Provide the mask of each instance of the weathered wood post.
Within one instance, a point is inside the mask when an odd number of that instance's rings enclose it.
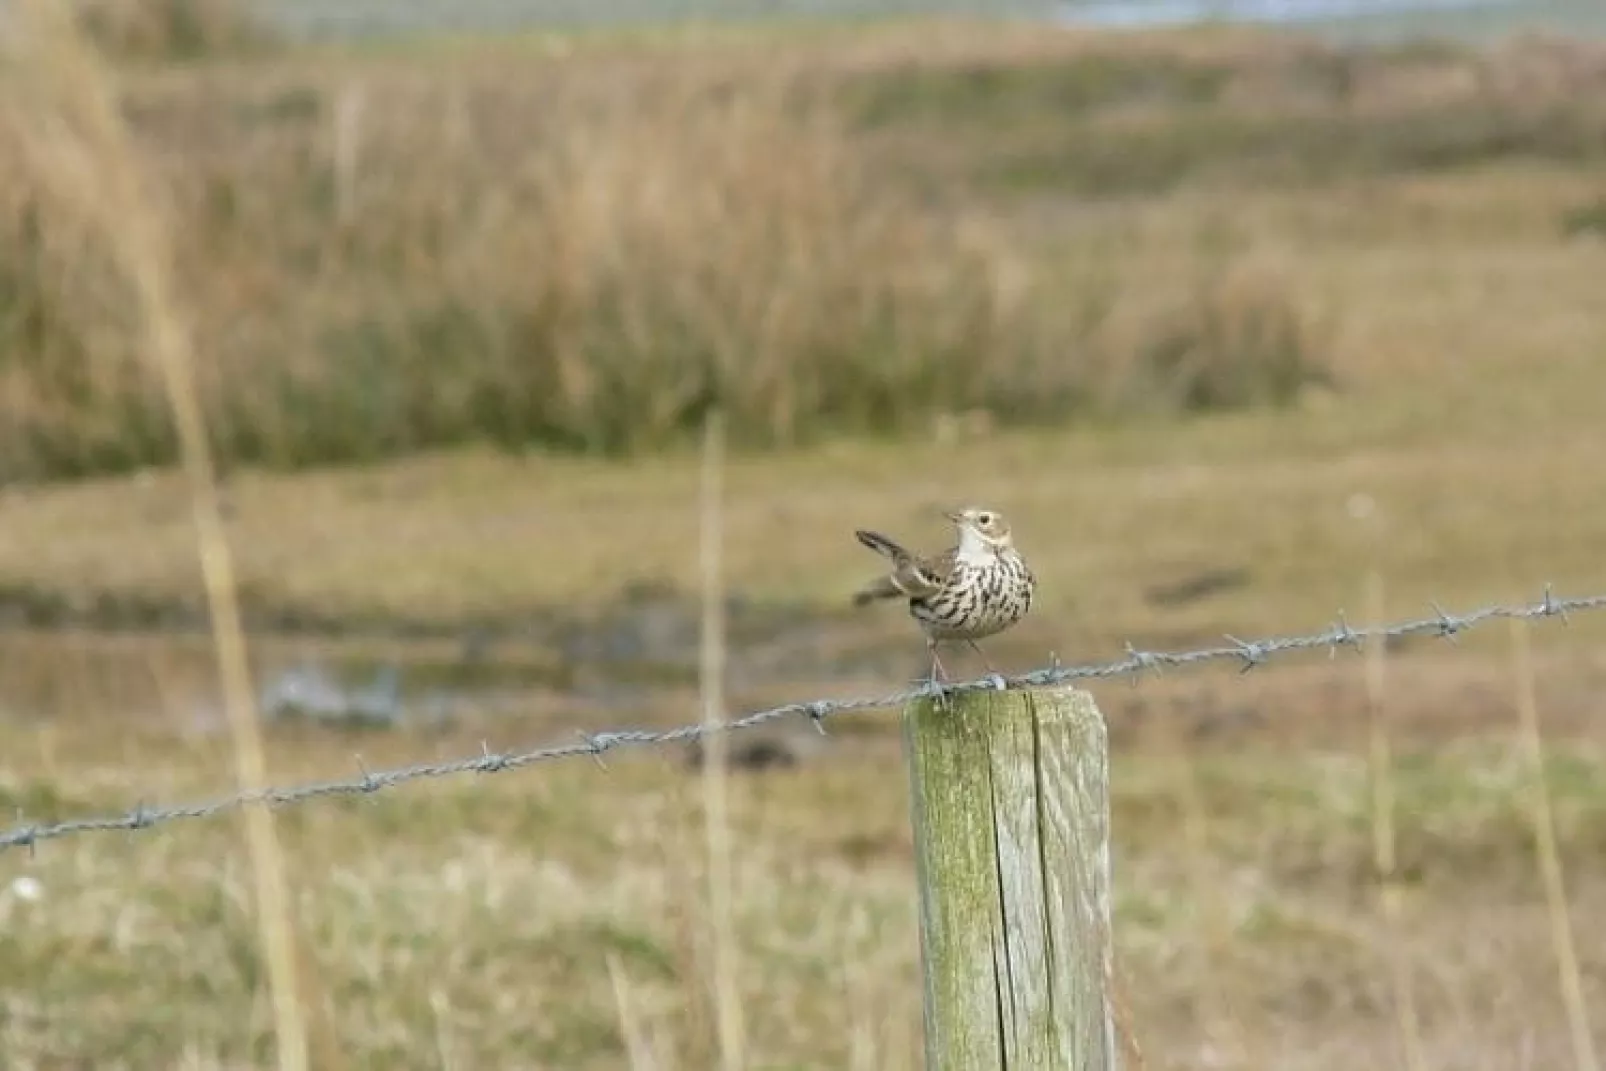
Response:
[[[1039,690],[977,691],[950,697],[945,706],[929,699],[912,702],[904,713],[920,903],[927,1071],[1112,1071],[1119,1066],[1111,990],[1108,752],[1105,724],[1090,694],[1071,687]]]

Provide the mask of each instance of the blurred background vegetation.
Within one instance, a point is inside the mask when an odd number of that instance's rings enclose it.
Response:
[[[1605,589],[1606,485],[1606,37],[1593,4],[1323,7],[1309,21],[1152,24],[1158,5],[806,5],[178,0],[77,0],[76,23],[95,47],[172,241],[179,313],[192,334],[275,781],[352,776],[352,750],[371,768],[697,716],[698,440],[716,410],[730,435],[722,529],[731,709],[897,688],[921,666],[921,644],[902,613],[852,614],[845,598],[877,565],[850,537],[866,525],[936,550],[942,509],[977,501],[1008,512],[1044,587],[1032,618],[988,647],[1008,670],[1322,627],[1343,607],[1350,621]],[[281,815],[318,1067],[611,1067],[714,1067],[717,1004],[742,1006],[754,1067],[900,1069],[919,1065],[913,873],[895,719],[877,715],[765,738],[732,786],[738,993],[713,991],[700,789],[677,753],[426,788]],[[1229,668],[1097,689],[1116,744],[1117,943],[1140,1067],[1325,1068],[1390,1065],[1407,1034],[1423,1068],[1570,1067],[1547,910],[1532,861],[1529,771],[1515,758],[1509,638],[1495,630],[1451,647],[1393,644],[1381,701],[1346,657],[1236,677]],[[37,820],[225,792],[232,783],[191,514],[167,400],[150,368],[136,289],[92,205],[21,35],[0,70],[0,811]],[[243,849],[227,821],[123,838],[65,840],[0,868],[0,1062],[8,1067],[272,1065]],[[1584,617],[1534,639],[1583,990],[1606,1007],[1606,765],[1599,702],[1606,628]],[[1381,912],[1375,834],[1379,700],[1394,744],[1401,907]],[[1390,957],[1405,957],[1416,1004],[1403,1012]]]
[[[1201,249],[1186,285],[1137,285],[1062,225],[1055,264],[1008,229],[1032,204],[1124,201],[1196,185],[1270,190],[1427,174],[1514,158],[1584,167],[1600,159],[1605,75],[1591,46],[1529,41],[1488,56],[1448,44],[1339,45],[1224,32],[1171,43],[1074,34],[1044,48],[976,33],[950,57],[911,59],[893,44],[851,58],[824,38],[765,68],[752,50],[575,42],[595,62],[504,60],[494,75],[462,69],[427,78],[401,56],[313,70],[290,61],[279,29],[227,0],[84,4],[84,24],[114,57],[204,66],[210,74],[136,81],[126,105],[138,136],[171,189],[183,278],[208,366],[208,401],[223,458],[280,467],[376,459],[471,442],[613,454],[685,442],[710,407],[725,409],[740,443],[784,447],[839,432],[895,434],[946,413],[983,412],[999,427],[1064,423],[1131,410],[1190,411],[1292,401],[1306,384],[1332,384],[1329,344],[1296,284],[1256,269],[1242,249]],[[48,179],[14,167],[3,181],[0,374],[6,380],[0,474],[27,479],[115,472],[173,461],[174,436],[125,336],[108,329],[125,305],[96,248],[55,211]]]

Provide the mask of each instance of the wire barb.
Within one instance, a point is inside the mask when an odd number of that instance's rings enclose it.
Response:
[[[1263,663],[1268,655],[1268,645],[1262,642],[1246,642],[1226,633],[1223,637],[1236,646],[1235,654],[1244,662],[1239,672],[1242,676]]]
[[[15,827],[0,832],[0,850],[26,847],[32,855],[39,842],[93,832],[142,830],[183,818],[207,818],[255,804],[292,805],[326,797],[370,794],[418,781],[470,773],[487,774],[588,754],[602,766],[602,754],[627,747],[664,746],[698,738],[709,732],[735,732],[803,713],[824,733],[823,720],[837,715],[901,706],[913,701],[934,699],[945,707],[953,695],[1018,685],[1037,686],[1161,673],[1162,668],[1231,660],[1241,663],[1241,674],[1291,652],[1337,648],[1410,635],[1430,634],[1454,641],[1455,635],[1495,619],[1568,619],[1569,614],[1606,608],[1606,594],[1575,598],[1558,598],[1547,584],[1542,601],[1535,604],[1485,607],[1462,616],[1452,616],[1433,602],[1436,617],[1363,630],[1351,629],[1340,612],[1336,625],[1318,634],[1247,642],[1228,635],[1229,646],[1170,653],[1142,651],[1127,643],[1122,660],[1064,667],[1054,658],[1051,667],[1008,679],[997,674],[964,684],[927,680],[889,695],[785,704],[712,725],[692,724],[664,730],[631,729],[581,735],[581,743],[567,742],[516,752],[494,753],[483,740],[479,756],[373,772],[357,757],[360,778],[270,788],[171,807],[147,807],[142,799],[128,813],[66,819],[51,823],[25,822],[19,810]]]
[[[1128,640],[1124,645],[1128,662],[1132,664],[1133,670],[1128,675],[1132,687],[1136,687],[1142,674],[1147,671],[1157,677],[1163,675],[1164,663],[1155,653],[1138,649]]]
[[[611,747],[610,742],[602,736],[595,736],[583,730],[577,730],[577,734],[581,739],[583,748],[593,759],[597,767],[605,771],[609,768],[603,758],[604,753]]]
[[[360,793],[371,794],[383,788],[383,782],[374,777],[360,753],[356,753],[353,757],[362,777],[357,789]]]
[[[817,701],[806,704],[803,712],[820,735],[829,735],[823,721],[832,713],[829,704]]]
[[[486,741],[482,740],[482,756],[471,766],[474,771],[480,773],[496,773],[505,770],[509,764],[506,755],[491,752]]]
[[[1429,604],[1437,616],[1437,630],[1435,635],[1452,643],[1456,643],[1456,635],[1468,627],[1466,619],[1453,617],[1447,614],[1436,601]]]
[[[1568,611],[1565,604],[1554,599],[1551,583],[1545,583],[1542,600],[1538,608],[1538,617],[1559,617],[1564,627],[1570,626]]]
[[[1349,646],[1360,652],[1364,650],[1365,634],[1352,629],[1349,625],[1344,610],[1339,610],[1335,623],[1329,635],[1328,652],[1330,661],[1335,658],[1339,647]]]
[[[25,812],[20,805],[15,808],[15,816],[17,835],[16,846],[27,848],[30,859],[37,858],[37,827],[25,822]]]

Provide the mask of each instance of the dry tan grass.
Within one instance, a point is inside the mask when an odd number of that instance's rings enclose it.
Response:
[[[179,191],[182,276],[208,363],[205,396],[224,458],[285,465],[369,459],[469,441],[611,452],[691,440],[706,405],[721,402],[737,442],[786,445],[842,432],[889,432],[978,408],[1002,424],[1085,419],[1102,409],[1208,407],[1290,399],[1328,364],[1330,335],[1311,323],[1302,277],[1251,271],[1219,254],[1198,258],[1191,296],[1179,315],[1137,270],[1099,285],[1039,263],[1034,241],[996,225],[1025,199],[1114,198],[1162,189],[1318,184],[1518,158],[1587,163],[1603,64],[1587,46],[1525,46],[1487,57],[1453,51],[1336,52],[1255,35],[1145,36],[1124,40],[1044,32],[1038,45],[972,28],[963,49],[911,33],[899,52],[892,33],[782,41],[742,36],[717,44],[534,41],[465,69],[462,53],[428,54],[431,78],[392,60],[302,52],[256,64],[201,64],[186,72],[123,70],[120,84],[142,148]],[[2,471],[19,477],[109,471],[172,458],[175,440],[116,328],[127,302],[49,192],[16,170],[0,181],[0,228],[19,251],[4,267],[13,318],[28,329],[0,344],[8,407],[0,438]],[[1079,232],[1062,224],[1035,230],[1076,251]]]
[[[1528,622],[1512,621],[1511,625],[1521,742],[1529,765],[1530,793],[1538,869],[1544,891],[1551,938],[1574,1064],[1581,1071],[1597,1071],[1599,1065],[1579,962],[1552,811],[1540,725]]]
[[[1291,412],[1254,412],[1219,420],[1002,435],[961,423],[934,427],[927,442],[827,444],[779,458],[737,458],[729,477],[729,581],[735,592],[831,607],[862,566],[851,543],[822,541],[818,528],[852,512],[841,530],[868,518],[940,539],[934,509],[953,499],[990,498],[1016,515],[1045,576],[1054,629],[1027,635],[1031,646],[1090,651],[1125,638],[1316,623],[1352,598],[1354,578],[1373,565],[1366,527],[1346,521],[1346,502],[1357,493],[1376,501],[1382,566],[1403,607],[1431,598],[1506,598],[1542,579],[1577,590],[1595,579],[1595,550],[1606,522],[1593,469],[1576,461],[1600,448],[1601,352],[1606,336],[1596,297],[1606,249],[1557,237],[1554,212],[1595,184],[1589,175],[1522,166],[1299,195],[1289,191],[1248,199],[1196,191],[1074,220],[1077,236],[1117,274],[1179,294],[1195,280],[1198,262],[1178,253],[1227,217],[1257,262],[1292,279],[1332,330],[1338,388]],[[620,466],[537,456],[521,460],[465,453],[292,478],[245,472],[230,480],[231,528],[249,601],[346,612],[367,608],[447,619],[606,596],[634,577],[657,577],[692,591],[695,465],[685,453]],[[181,489],[158,473],[148,478],[9,491],[1,507],[9,537],[0,547],[0,574],[8,583],[69,592],[199,593]],[[1251,566],[1255,581],[1207,604],[1157,614],[1140,597],[1147,584],[1226,564]],[[140,544],[109,555],[101,535],[106,526],[139,526]]]
[[[1401,954],[1394,941],[1408,930],[1402,907],[1402,885],[1398,875],[1393,752],[1388,722],[1390,698],[1386,681],[1387,644],[1375,643],[1365,652],[1370,774],[1372,785],[1372,834],[1380,916],[1388,934],[1387,958],[1391,984],[1391,997],[1397,1022],[1399,1054],[1406,1071],[1420,1071],[1425,1066],[1413,970],[1408,958]],[[1366,588],[1367,621],[1374,624],[1386,622],[1383,584],[1378,574],[1368,574]]]
[[[1139,753],[1119,757],[1114,770],[1118,951],[1135,1033],[1150,1068],[1288,1066],[1323,1069],[1390,1062],[1394,1053],[1386,958],[1400,955],[1416,975],[1427,1068],[1564,1065],[1569,1052],[1541,888],[1531,868],[1527,769],[1493,740],[1398,753],[1402,882],[1413,925],[1403,934],[1380,924],[1373,903],[1367,762],[1359,754],[1202,751],[1194,757],[1221,928],[1202,928],[1177,830],[1175,764]],[[715,1066],[714,1022],[695,1013],[708,965],[684,945],[707,922],[691,909],[706,881],[700,781],[656,760],[613,759],[606,774],[588,762],[287,812],[280,819],[321,998],[346,1053],[398,1067],[438,1066],[443,1050],[470,1064],[615,1068],[623,1057],[610,959],[627,979],[638,1029],[667,1068]],[[87,838],[48,845],[24,871],[43,887],[36,902],[0,889],[0,909],[12,924],[2,952],[10,1016],[3,1045],[15,1067],[41,1055],[94,1059],[115,1047],[134,1063],[167,1065],[188,1050],[202,1067],[246,1065],[264,1023],[254,1015],[244,857],[226,823],[192,823],[142,835]],[[917,1067],[919,1021],[914,900],[902,777],[886,776],[892,752],[873,749],[814,769],[730,781],[734,935],[747,968],[738,976],[752,1062],[814,1067]],[[194,795],[217,786],[215,742],[165,738],[110,745],[77,739],[69,775],[8,777],[0,794],[33,812]],[[1552,804],[1573,907],[1585,997],[1595,1003],[1606,950],[1599,938],[1600,748],[1556,741],[1550,750]],[[327,739],[276,740],[273,773],[283,779],[348,773],[350,762]],[[363,744],[371,766],[477,748],[472,737],[434,742],[403,738]],[[1220,1006],[1230,1007],[1245,1048],[1236,1058],[1221,1042]],[[35,755],[28,735],[6,728],[7,754]]]
[[[1247,280],[1280,278],[1330,336],[1338,385],[1291,410],[1005,434],[965,414],[897,442],[824,442],[779,456],[733,454],[721,474],[720,583],[734,595],[796,607],[809,633],[777,660],[731,636],[722,704],[732,707],[892,686],[919,648],[901,614],[848,619],[840,604],[867,564],[846,533],[871,522],[937,541],[936,507],[981,498],[1010,511],[1045,583],[1042,607],[998,652],[1012,666],[1117,653],[1123,640],[1159,647],[1324,625],[1370,571],[1385,577],[1393,612],[1536,596],[1543,580],[1566,592],[1598,589],[1606,515],[1597,467],[1606,323],[1598,298],[1605,251],[1558,235],[1561,210],[1599,191],[1589,168],[1512,162],[1442,174],[1352,177],[1315,189],[1181,189],[1144,200],[1089,205],[1037,191],[987,202],[988,225],[1042,283],[1153,288],[1125,316],[1187,298],[1225,244]],[[1401,1025],[1391,964],[1410,980],[1420,1067],[1564,1066],[1575,1050],[1549,936],[1567,908],[1579,1004],[1602,1005],[1606,761],[1597,713],[1603,620],[1545,631],[1535,662],[1555,863],[1566,887],[1535,870],[1529,759],[1510,749],[1511,691],[1498,636],[1471,635],[1455,648],[1390,652],[1387,747],[1368,756],[1362,666],[1344,658],[1239,678],[1229,669],[1098,689],[1114,731],[1117,933],[1128,1024],[1149,1068],[1387,1066]],[[801,769],[704,783],[663,756],[566,765],[298,808],[280,816],[318,1066],[357,1065],[711,1068],[734,1044],[729,1009],[739,1006],[747,1066],[914,1068],[920,1050],[914,891],[903,780],[884,717],[842,723],[827,758]],[[460,452],[290,476],[238,470],[226,481],[226,524],[248,610],[265,606],[462,621],[604,607],[631,581],[660,578],[689,593],[700,585],[700,459],[687,449],[624,464]],[[8,854],[0,886],[0,1044],[7,1067],[102,1062],[207,1068],[261,1065],[271,1037],[245,848],[226,821],[42,845],[36,860]],[[11,632],[0,649],[0,814],[35,819],[212,795],[232,788],[210,648],[200,639]],[[13,592],[66,596],[88,618],[103,593],[200,601],[190,490],[178,474],[157,472],[0,494],[0,583]],[[285,725],[266,734],[266,776],[293,782],[555,738],[580,727],[695,721],[700,697],[690,678],[604,704],[548,686],[521,690],[515,715],[481,716],[445,733],[352,736]],[[698,43],[749,65],[898,68],[927,36],[879,30],[864,39]],[[96,273],[84,351],[111,355],[85,383],[94,390],[148,390],[122,371],[133,314],[110,259]],[[415,63],[428,50],[339,61],[303,56],[225,79],[275,98],[288,71],[323,85]],[[357,637],[341,647],[278,637],[251,643],[259,670],[307,653],[450,659],[455,646]],[[949,34],[944,54],[998,62],[1091,47],[1091,39]],[[596,62],[591,77],[663,75],[662,46],[578,42],[557,62]],[[289,280],[219,272],[196,318],[284,298]],[[1242,565],[1248,583],[1180,605],[1152,597],[1148,588]],[[529,61],[442,49],[431,58],[492,82]],[[187,103],[222,74],[150,74],[141,92]],[[410,186],[398,155],[398,185],[375,191],[428,218],[440,187]],[[40,256],[78,264],[87,231],[42,235]],[[820,648],[881,655],[850,671],[807,664]],[[1247,38],[1208,36],[1183,47],[1208,61]],[[405,281],[426,289],[447,269],[420,253]],[[564,657],[522,646],[507,657],[546,670]],[[1399,903],[1392,919],[1377,910],[1380,869]],[[712,917],[705,891],[729,881],[729,909]],[[247,251],[223,243],[200,252],[237,267]],[[586,146],[572,146],[579,175],[603,168]],[[719,927],[732,970],[718,970],[709,937]],[[273,217],[267,196],[238,209],[259,223]]]
[[[890,430],[936,405],[984,401],[983,364],[968,372],[960,356],[997,349],[992,361],[1025,361],[1017,345],[992,346],[1013,313],[991,282],[1008,255],[989,244],[981,223],[952,229],[869,173],[834,111],[796,98],[789,84],[768,77],[729,91],[724,73],[666,60],[615,79],[544,63],[512,83],[420,84],[416,76],[326,77],[265,91],[218,73],[176,87],[134,77],[128,97],[151,162],[175,188],[184,281],[209,363],[205,391],[218,449],[226,459],[295,465],[367,458],[466,440],[608,452],[683,438],[712,400],[726,405],[735,437],[783,444],[819,434],[823,426]],[[74,222],[45,184],[8,173],[0,224],[18,243],[11,300],[37,337],[15,339],[2,360],[11,385],[0,462],[13,477],[103,471],[171,459],[174,443],[158,402],[128,370],[135,359],[112,328],[123,296],[98,280],[96,246],[74,240]],[[27,109],[10,125],[27,139]]]
[[[53,144],[24,143],[43,157],[30,161],[51,185],[65,186],[64,196],[78,196],[77,215],[96,224],[133,298],[141,348],[148,351],[176,429],[228,718],[239,792],[258,792],[267,785],[262,740],[245,648],[232,556],[222,528],[213,455],[196,384],[194,343],[174,286],[166,201],[152,192],[129,141],[111,82],[70,16],[51,4],[27,3],[15,28],[30,40],[14,72],[44,114],[32,117],[51,131]],[[272,1005],[275,1062],[282,1071],[302,1071],[307,1065],[307,1037],[296,951],[297,937],[288,896],[284,859],[269,810],[253,807],[242,814],[252,878],[252,908]]]
[[[248,4],[235,0],[71,0],[66,6],[75,13],[78,27],[90,43],[114,57],[141,60],[191,60],[248,55],[266,51],[278,42],[278,35]]]

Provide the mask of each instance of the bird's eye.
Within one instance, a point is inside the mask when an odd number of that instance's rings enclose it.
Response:
[[[993,522],[993,516],[989,513],[984,512],[978,516],[978,522],[984,526],[990,526]]]

